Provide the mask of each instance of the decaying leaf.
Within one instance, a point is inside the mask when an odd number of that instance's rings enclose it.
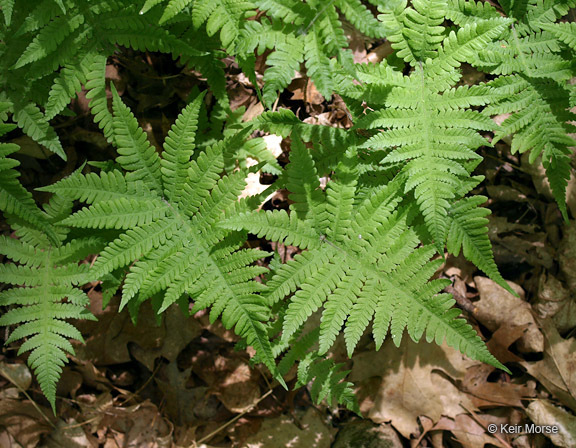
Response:
[[[498,439],[488,433],[485,428],[481,425],[470,415],[462,413],[453,418],[443,417],[432,429],[432,431],[450,431],[456,438],[463,448],[483,448],[487,444],[502,448],[506,448],[506,445],[502,444]]]
[[[514,296],[503,288],[490,279],[483,277],[475,277],[474,279],[481,299],[475,304],[477,310],[474,317],[491,331],[496,331],[501,325],[514,326],[527,326],[526,331],[522,337],[518,340],[518,349],[522,352],[541,352],[544,348],[544,341],[543,336],[538,327],[532,314],[530,304],[520,298]],[[522,297],[524,294],[523,289],[509,281],[510,286]]]
[[[9,364],[4,362],[0,362],[0,375],[4,376],[8,381],[16,386],[23,391],[27,390],[30,386],[32,382],[32,376],[30,371],[27,365],[22,363],[16,364]]]
[[[484,364],[480,364],[469,368],[463,381],[463,386],[466,391],[473,396],[472,400],[476,407],[522,407],[522,399],[535,396],[535,385],[523,385],[500,381],[501,382],[492,382],[488,381],[489,375],[494,371],[494,367]]]
[[[331,431],[325,423],[319,411],[314,408],[309,408],[299,421],[299,425],[295,424],[289,416],[283,415],[276,418],[264,420],[259,432],[248,439],[244,445],[247,448],[259,448],[278,447],[301,448],[327,448],[331,447],[332,437]]]
[[[539,279],[538,292],[538,296],[533,306],[539,317],[543,319],[551,318],[560,333],[566,333],[576,326],[576,300],[557,278],[550,274],[542,273]]]
[[[576,446],[576,417],[562,409],[553,405],[549,400],[535,400],[527,407],[526,411],[531,420],[539,426],[557,427],[558,433],[545,433],[546,436],[553,442],[555,446],[566,448],[572,448]]]
[[[549,320],[541,321],[541,327],[544,333],[545,341],[544,357],[541,361],[533,362],[523,362],[522,365],[527,369],[528,373],[541,382],[544,387],[551,393],[555,395],[563,404],[576,411],[576,339],[563,339],[554,326]]]
[[[360,386],[358,392],[361,411],[363,415],[377,423],[390,422],[405,437],[419,433],[418,416],[427,416],[435,423],[443,416],[455,417],[463,412],[462,404],[470,409],[475,409],[471,397],[459,390],[454,381],[465,379],[466,369],[478,363],[467,358],[459,352],[445,345],[439,346],[423,342],[416,344],[405,336],[397,349],[391,340],[386,341],[378,353],[363,352],[353,358],[354,364],[350,378]]]

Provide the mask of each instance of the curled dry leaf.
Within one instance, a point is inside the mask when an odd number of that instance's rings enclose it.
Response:
[[[164,399],[166,403],[165,410],[170,419],[179,425],[190,425],[198,420],[196,412],[202,405],[205,400],[207,389],[206,387],[197,387],[189,388],[188,384],[190,380],[191,368],[181,371],[179,369],[176,362],[172,362],[163,367],[162,371],[154,379],[164,394]]]
[[[516,355],[509,350],[509,347],[521,337],[524,335],[527,325],[513,326],[503,325],[494,332],[491,339],[487,342],[487,346],[490,352],[502,363],[523,361],[521,360],[523,359]]]
[[[489,382],[488,377],[494,371],[494,367],[484,364],[480,364],[469,368],[462,383],[465,390],[473,396],[472,401],[476,407],[507,407],[511,406],[520,408],[523,407],[522,399],[535,396],[535,385],[521,385],[503,381],[495,382]]]
[[[18,443],[24,447],[33,447],[38,446],[40,439],[51,432],[53,428],[51,425],[55,425],[56,419],[50,410],[40,406],[37,409],[31,402],[3,397],[0,401],[0,426],[6,429],[11,436]],[[40,415],[38,409],[44,414]]]
[[[474,279],[481,299],[475,303],[476,309],[475,318],[491,331],[495,331],[503,325],[512,326],[527,326],[526,331],[523,336],[519,339],[517,345],[520,352],[542,352],[544,348],[544,338],[537,325],[533,316],[530,304],[520,298],[514,296],[503,288],[490,279],[482,277],[475,277]],[[523,290],[516,284],[509,282],[510,286],[522,297],[524,294]]]
[[[155,359],[162,356],[170,361],[174,361],[180,352],[189,342],[200,334],[201,330],[199,323],[195,319],[187,318],[175,304],[165,312],[162,322],[158,325],[157,316],[148,301],[141,306],[138,318],[138,325],[133,324],[127,311],[120,313],[113,311],[99,317],[99,321],[87,323],[85,333],[91,335],[84,344],[75,344],[76,354],[79,359],[89,360],[95,365],[112,365],[130,362],[133,356],[153,372]],[[178,327],[178,332],[169,330]]]
[[[535,266],[542,266],[551,270],[554,265],[554,254],[548,242],[547,234],[540,232],[536,232],[536,227],[533,225],[528,225],[509,222],[503,217],[489,216],[489,235],[490,239],[493,244],[494,253],[497,264],[518,263],[526,262]]]

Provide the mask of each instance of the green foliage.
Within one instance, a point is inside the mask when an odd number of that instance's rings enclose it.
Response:
[[[195,34],[178,28],[158,25],[158,14],[139,15],[136,3],[128,0],[72,0],[32,2],[17,0],[2,5],[7,28],[3,33],[0,48],[0,101],[10,101],[15,121],[30,137],[64,159],[65,155],[56,133],[48,121],[62,111],[84,84],[103,86],[100,95],[104,94],[105,70],[96,70],[94,65],[97,61],[101,64],[121,46],[141,51],[157,51],[171,54],[175,58],[202,71],[206,70],[206,74],[220,100],[226,102],[226,95],[222,83],[223,73],[218,72],[220,54],[215,52],[213,40],[204,35],[201,47]],[[95,114],[102,113],[103,100],[95,96],[95,102],[101,107]]]
[[[495,135],[495,142],[508,135],[514,135],[511,151],[523,153],[530,150],[530,159],[532,163],[541,157],[555,198],[565,219],[567,215],[565,190],[571,172],[569,147],[576,145],[576,140],[566,135],[574,132],[576,128],[571,123],[576,117],[569,109],[570,88],[568,82],[573,77],[574,45],[574,25],[567,23],[553,23],[568,14],[570,8],[576,6],[576,2],[572,0],[530,0],[523,2],[500,2],[507,15],[513,19],[496,41],[488,44],[469,60],[480,70],[500,76],[490,83],[498,97],[485,112],[491,115],[509,114]],[[456,13],[448,16],[458,24],[472,21],[479,24],[500,15],[497,10],[485,4],[481,7],[475,6],[467,10],[467,15]],[[457,12],[463,3],[452,1],[452,8]],[[483,14],[475,14],[480,9]]]
[[[473,173],[482,159],[477,150],[511,137],[512,152],[530,152],[531,163],[541,159],[562,214],[567,218],[565,191],[571,168],[576,90],[573,86],[576,28],[564,19],[576,0],[479,1],[467,0],[148,0],[137,2],[125,0],[0,0],[4,25],[0,30],[0,136],[9,141],[15,127],[65,160],[66,153],[50,120],[57,118],[77,92],[85,88],[94,120],[117,152],[116,163],[100,162],[80,168],[67,178],[39,190],[55,194],[42,211],[19,181],[16,144],[0,142],[0,207],[16,238],[0,236],[0,252],[12,261],[0,267],[0,282],[20,286],[0,292],[0,305],[10,307],[0,318],[1,325],[15,325],[8,342],[24,339],[20,352],[31,351],[29,361],[48,400],[55,407],[56,382],[72,346],[68,340],[83,337],[66,319],[93,318],[85,308],[87,298],[77,285],[101,280],[106,303],[121,286],[121,308],[127,307],[135,321],[142,302],[150,299],[159,315],[175,302],[192,313],[210,308],[210,321],[220,320],[256,350],[255,361],[264,363],[279,382],[297,364],[297,386],[309,385],[313,400],[340,404],[359,412],[344,366],[326,357],[338,337],[343,338],[350,356],[369,330],[379,348],[389,333],[398,346],[405,329],[413,340],[445,341],[469,356],[504,369],[453,306],[444,280],[431,280],[445,253],[462,254],[502,286],[511,290],[498,271],[488,237],[486,197],[470,194],[483,179]],[[182,110],[160,149],[152,145],[133,114],[106,79],[107,62],[122,46],[136,51],[165,53],[203,75],[213,96],[200,94]],[[230,112],[224,60],[237,71],[243,70],[264,104],[270,108],[298,71],[312,81],[327,100],[335,93],[345,99],[353,129],[304,124],[291,110],[266,111],[250,123],[241,122],[242,110]],[[346,30],[351,26],[368,37],[391,42],[393,53],[378,64],[354,64]],[[248,156],[261,162],[254,168],[278,175],[278,179],[264,194],[243,199]],[[297,246],[299,252],[287,263],[261,261],[271,253],[245,247],[249,232],[276,244]],[[284,170],[255,132],[274,133],[290,140],[290,162]],[[260,211],[261,200],[276,189],[288,191],[290,210]],[[466,63],[489,75],[489,81],[468,85],[460,72]],[[83,262],[88,255],[98,255],[91,269]],[[266,64],[261,80],[254,67]],[[217,100],[210,116],[206,114],[213,97]],[[75,200],[86,205],[73,208]]]
[[[310,316],[323,306],[319,335],[319,355],[326,354],[343,327],[349,357],[372,319],[372,332],[378,349],[389,331],[398,346],[405,328],[412,339],[418,341],[425,332],[427,341],[445,342],[470,356],[499,367],[503,367],[488,351],[475,331],[461,319],[455,319],[459,312],[450,308],[454,302],[448,295],[437,293],[446,285],[444,280],[427,281],[442,261],[429,262],[435,250],[430,247],[416,248],[419,238],[410,227],[408,213],[396,207],[402,198],[396,181],[376,190],[360,203],[355,204],[357,156],[352,147],[336,169],[336,178],[329,183],[325,193],[320,191],[313,160],[305,147],[296,143],[292,148],[292,161],[287,170],[288,182],[294,192],[291,214],[281,211],[244,213],[227,219],[221,226],[236,230],[245,229],[261,237],[308,250],[281,267],[268,283],[267,297],[272,304],[292,295],[282,326],[282,339],[286,341],[299,330]]]
[[[271,347],[263,323],[269,314],[268,308],[256,293],[262,290],[262,285],[252,280],[266,269],[251,264],[268,253],[256,250],[238,250],[245,239],[241,234],[220,229],[215,224],[228,214],[236,214],[247,207],[237,199],[245,186],[245,171],[222,176],[226,153],[230,148],[241,147],[246,133],[236,134],[194,155],[198,115],[203,96],[199,97],[183,111],[170,131],[160,156],[152,147],[130,111],[115,93],[113,104],[112,135],[119,154],[116,162],[127,172],[112,171],[107,173],[83,175],[78,172],[45,190],[74,199],[80,199],[92,205],[66,218],[61,224],[85,228],[125,230],[103,250],[93,268],[97,276],[103,276],[123,267],[128,272],[123,288],[121,308],[128,305],[135,319],[139,304],[161,292],[162,297],[157,307],[160,313],[184,296],[194,299],[193,312],[211,307],[211,322],[220,317],[227,328],[232,328],[256,349],[262,361],[274,372],[275,368]]]

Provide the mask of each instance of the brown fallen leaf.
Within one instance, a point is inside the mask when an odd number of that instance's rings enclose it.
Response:
[[[110,365],[127,363],[131,361],[133,356],[145,365],[150,371],[154,371],[154,360],[161,356],[171,361],[175,360],[180,352],[189,342],[200,334],[201,330],[199,323],[193,318],[186,317],[176,305],[169,308],[165,313],[161,325],[157,324],[157,316],[148,301],[142,305],[138,318],[138,324],[134,326],[127,311],[119,313],[110,306],[110,311],[100,316],[98,322],[82,323],[84,332],[90,335],[85,344],[75,343],[76,357],[83,360],[89,360],[95,365]],[[177,327],[179,331],[168,331]]]
[[[508,263],[519,263],[526,262],[532,265],[541,266],[551,270],[554,264],[555,257],[553,249],[549,245],[547,235],[543,232],[537,232],[535,225],[528,225],[510,222],[505,218],[492,215],[488,217],[489,221],[489,237],[493,244],[494,253],[497,264]]]
[[[502,363],[515,362],[523,361],[521,360],[523,359],[516,355],[509,350],[509,347],[521,337],[523,336],[528,326],[526,325],[501,325],[493,334],[491,339],[486,344],[490,352]]]
[[[31,402],[3,397],[0,401],[0,427],[5,428],[8,432],[18,443],[24,447],[33,447],[37,446],[41,438],[51,432],[56,423],[56,419],[53,415],[51,410],[40,406],[36,407]],[[39,409],[43,414],[39,414]]]
[[[223,380],[217,385],[216,394],[224,406],[233,413],[240,413],[250,410],[258,400],[261,394],[258,382],[258,377],[255,370],[245,363],[239,363],[231,372],[227,373]]]
[[[82,411],[82,427],[89,438],[96,434],[97,439],[101,441],[106,440],[106,446],[115,447],[114,443],[120,447],[165,448],[171,447],[172,443],[173,425],[162,416],[156,406],[148,400],[130,407],[116,407],[110,394],[104,393],[97,397],[88,394],[77,397],[77,401]],[[76,434],[74,425],[67,430],[72,430],[71,435]],[[72,445],[59,445],[63,446],[74,446]]]
[[[4,376],[9,382],[17,386],[19,390],[24,391],[28,389],[31,385],[32,381],[32,376],[30,371],[27,365],[22,363],[18,364],[9,364],[3,361],[0,364],[0,375]]]
[[[535,385],[531,385],[515,384],[503,381],[495,382],[489,382],[488,377],[496,368],[485,364],[479,364],[468,369],[465,377],[462,383],[464,390],[473,396],[472,400],[475,406],[479,408],[488,407],[510,407],[508,406],[523,408],[522,399],[535,396]]]
[[[324,98],[317,89],[315,85],[311,80],[303,78],[300,78],[293,80],[287,89],[293,93],[292,100],[300,100],[304,101],[309,104],[318,105],[322,104],[324,102]]]
[[[520,298],[514,296],[503,288],[490,279],[483,277],[475,277],[474,279],[480,296],[480,300],[475,302],[476,310],[474,317],[491,331],[495,331],[503,325],[514,326],[527,326],[526,331],[523,336],[519,339],[517,345],[520,352],[541,352],[544,347],[544,341],[542,333],[539,330],[532,313],[530,304]],[[524,294],[522,288],[511,282],[507,282],[522,298]]]
[[[470,396],[459,390],[453,381],[463,380],[468,368],[479,363],[467,358],[459,352],[445,345],[441,346],[424,342],[414,343],[408,337],[404,337],[398,349],[391,340],[387,340],[379,351],[361,353],[353,358],[354,364],[349,378],[359,386],[358,394],[361,412],[376,423],[390,422],[406,438],[419,433],[418,417],[427,416],[435,423],[443,416],[454,417],[462,413],[461,403],[471,410],[475,408]]]
[[[541,361],[533,362],[522,362],[521,365],[527,369],[528,373],[538,380],[551,393],[565,405],[576,412],[576,339],[563,339],[558,332],[550,320],[542,320],[540,324],[545,337],[545,342],[544,357]]]
[[[451,418],[443,417],[432,429],[432,431],[450,431],[456,438],[463,448],[483,448],[488,444],[498,447],[507,448],[506,445],[493,436],[487,433],[486,429],[475,420],[472,416],[463,413]]]
[[[549,400],[535,400],[527,407],[526,412],[530,419],[538,426],[553,426],[558,428],[557,434],[551,433],[543,434],[550,439],[556,447],[571,448],[576,447],[576,417],[570,414],[564,410],[554,405]]]
[[[539,278],[537,299],[533,304],[534,309],[538,314],[539,318],[546,319],[552,318],[554,324],[560,333],[566,333],[573,329],[576,325],[576,300],[558,279],[549,273],[543,272]]]
[[[285,415],[275,418],[264,420],[258,433],[247,439],[243,447],[250,448],[284,447],[295,448],[327,448],[331,447],[332,437],[331,431],[321,416],[320,412],[314,408],[309,408],[299,422],[298,426],[294,423],[290,417]]]
[[[71,419],[67,422],[60,421],[55,429],[44,443],[42,447],[49,448],[59,448],[63,447],[78,448],[91,448],[94,446],[89,439],[81,424],[79,424],[75,419]]]
[[[183,371],[179,370],[176,362],[172,362],[162,368],[159,374],[154,379],[163,393],[166,403],[165,410],[170,419],[178,425],[190,425],[198,420],[195,410],[201,406],[205,399],[207,391],[207,387],[194,387],[190,388],[188,385],[192,369],[189,368]]]

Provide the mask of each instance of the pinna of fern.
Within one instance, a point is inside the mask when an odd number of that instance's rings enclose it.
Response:
[[[483,85],[454,87],[461,77],[456,69],[503,32],[508,23],[507,19],[495,18],[477,23],[470,23],[447,33],[442,24],[447,2],[422,0],[413,3],[413,8],[406,8],[406,2],[400,2],[398,8],[382,14],[381,18],[390,30],[389,37],[400,57],[414,68],[408,77],[385,61],[377,65],[358,65],[357,70],[360,86],[344,80],[338,90],[353,102],[361,99],[365,101],[367,113],[363,114],[355,124],[356,129],[369,129],[374,134],[359,146],[381,155],[381,165],[398,170],[397,180],[402,182],[404,194],[413,195],[432,241],[441,253],[447,244],[449,251],[457,255],[462,248],[466,257],[501,285],[509,289],[494,263],[491,246],[487,236],[486,210],[479,208],[482,201],[466,201],[466,213],[461,212],[462,199],[482,178],[470,175],[482,158],[475,152],[478,147],[491,144],[478,131],[497,130],[495,123],[476,109],[498,99],[493,87]],[[477,207],[473,210],[468,206],[473,203]]]
[[[28,363],[35,373],[42,391],[55,411],[56,387],[68,354],[75,354],[69,338],[84,341],[81,334],[67,319],[95,319],[85,306],[90,302],[84,291],[76,287],[90,280],[87,264],[79,264],[89,255],[97,252],[103,248],[103,241],[96,237],[69,238],[69,230],[54,224],[71,213],[72,202],[55,196],[42,210],[38,208],[32,196],[18,181],[19,174],[15,169],[19,164],[16,160],[6,157],[20,148],[14,144],[0,143],[0,209],[14,230],[15,237],[0,236],[0,253],[14,262],[0,265],[0,282],[14,287],[3,290],[0,294],[0,306],[10,307],[0,318],[0,326],[16,326],[6,341],[6,345],[25,339],[18,353],[30,352]],[[0,121],[0,136],[15,126]],[[8,106],[0,103],[0,119]]]
[[[569,99],[572,90],[568,83],[574,75],[575,30],[573,24],[556,22],[564,17],[576,4],[575,0],[531,0],[523,2],[501,1],[501,12],[489,4],[451,0],[447,17],[457,24],[470,23],[481,23],[499,16],[503,13],[513,19],[499,37],[475,55],[469,62],[484,72],[500,75],[491,82],[496,98],[484,112],[488,115],[508,115],[495,134],[494,143],[509,135],[513,136],[511,147],[513,152],[523,153],[529,151],[531,164],[541,157],[555,199],[564,218],[568,219],[566,204],[566,187],[572,172],[570,157],[572,152],[569,148],[576,145],[576,141],[570,136],[576,129],[571,123],[576,119],[576,115],[571,112]]]
[[[402,198],[401,185],[396,181],[376,189],[358,204],[355,200],[357,185],[357,156],[354,148],[350,148],[325,191],[321,191],[313,160],[308,149],[294,137],[287,171],[287,184],[291,194],[291,211],[247,212],[230,217],[220,224],[225,228],[238,230],[242,229],[275,242],[296,246],[304,250],[291,261],[281,266],[267,284],[266,297],[270,305],[289,299],[282,327],[282,340],[287,341],[298,332],[313,313],[322,310],[319,332],[318,355],[325,355],[342,329],[347,349],[350,356],[371,321],[376,346],[380,347],[389,330],[395,343],[399,344],[405,328],[412,339],[419,340],[425,333],[427,341],[446,342],[471,357],[504,368],[489,352],[476,332],[463,320],[457,318],[459,311],[451,308],[454,302],[449,295],[437,293],[447,284],[443,279],[428,281],[442,260],[429,261],[436,250],[428,246],[417,248],[419,241],[409,222],[408,210],[398,206]]]
[[[267,270],[252,263],[269,254],[260,250],[240,249],[245,240],[242,233],[226,230],[215,225],[226,216],[247,209],[247,203],[238,199],[245,186],[246,171],[241,170],[223,176],[226,152],[242,147],[247,132],[236,134],[198,153],[194,151],[199,111],[203,98],[202,94],[184,109],[169,132],[161,156],[152,147],[133,115],[114,90],[112,129],[113,140],[119,155],[116,160],[125,172],[117,170],[83,175],[79,172],[43,190],[90,204],[61,222],[66,225],[83,228],[118,229],[122,233],[102,251],[93,267],[95,276],[100,277],[120,268],[128,272],[122,288],[121,308],[128,306],[135,319],[140,303],[154,297],[153,304],[160,313],[176,302],[187,304],[190,297],[194,303],[191,312],[209,308],[212,323],[220,316],[226,328],[231,328],[257,351],[262,362],[275,374],[276,369],[264,323],[269,318],[269,309],[258,293],[265,287],[253,279]]]

